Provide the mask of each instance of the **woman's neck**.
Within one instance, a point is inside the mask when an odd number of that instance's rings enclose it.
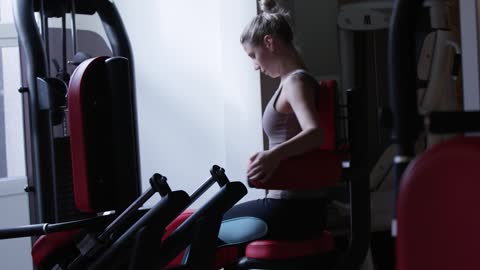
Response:
[[[293,47],[291,50],[287,50],[287,53],[282,57],[282,61],[279,64],[280,76],[282,81],[292,72],[299,69],[306,69],[306,67],[302,59],[298,53]]]

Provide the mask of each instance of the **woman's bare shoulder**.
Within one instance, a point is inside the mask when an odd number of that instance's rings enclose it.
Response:
[[[318,85],[318,82],[310,75],[304,72],[298,72],[294,74],[293,74],[287,78],[283,84],[283,86],[286,92],[289,92],[289,94],[294,94],[300,92],[304,92],[305,94],[312,93],[313,93]]]

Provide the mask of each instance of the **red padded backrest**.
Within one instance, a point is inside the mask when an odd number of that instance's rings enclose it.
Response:
[[[96,212],[125,209],[139,194],[138,168],[136,162],[134,123],[131,104],[131,89],[129,79],[128,60],[119,58],[97,57],[82,62],[76,69],[72,75],[68,90],[68,120],[69,124],[75,205],[82,212]]]
[[[96,180],[88,181],[94,177],[96,168],[89,166],[89,152],[87,146],[88,142],[87,135],[87,130],[90,128],[85,125],[85,121],[90,117],[83,113],[89,111],[83,108],[89,103],[88,98],[85,93],[84,89],[91,86],[92,84],[97,83],[100,89],[105,88],[104,80],[100,80],[100,77],[105,77],[106,72],[103,64],[107,57],[97,57],[85,61],[76,68],[73,74],[69,85],[68,96],[68,105],[69,111],[68,118],[70,134],[73,181],[75,203],[78,209],[84,212],[96,212],[96,207],[92,197],[94,187]],[[103,86],[99,84],[103,82]]]
[[[480,203],[480,137],[458,137],[446,142],[436,145],[424,153],[411,163],[404,174],[398,196],[397,213],[398,231],[396,244],[397,248],[397,270],[417,270],[434,269],[438,270],[463,269],[480,269],[480,260],[478,256],[478,248],[480,241],[480,216],[478,210]]]
[[[334,80],[325,80],[320,82],[320,92],[318,102],[318,106],[320,118],[320,125],[324,131],[324,143],[321,145],[321,149],[326,150],[336,150],[336,100],[337,82]]]

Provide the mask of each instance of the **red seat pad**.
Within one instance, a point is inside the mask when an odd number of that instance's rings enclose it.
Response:
[[[52,233],[42,236],[33,244],[31,253],[34,265],[38,267],[42,264],[47,257],[53,254],[58,250],[74,242],[74,236],[81,230],[75,229],[77,230],[72,230]]]
[[[397,210],[397,219],[398,225],[396,245],[397,263],[397,270],[454,269],[480,269],[479,249],[480,241],[480,216],[478,212],[480,204],[480,139],[476,137],[458,137],[434,146],[425,152],[410,164],[404,173],[398,197]]]
[[[288,259],[297,257],[310,256],[329,252],[334,249],[334,240],[330,232],[324,231],[322,235],[311,239],[299,241],[275,240],[261,240],[255,241],[249,244],[246,249],[246,257],[253,259],[263,259],[267,260],[278,259]]]

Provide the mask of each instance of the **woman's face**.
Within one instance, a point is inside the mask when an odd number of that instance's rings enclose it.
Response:
[[[247,42],[242,45],[244,49],[247,54],[253,61],[255,70],[259,70],[266,75],[275,78],[281,75],[277,72],[275,57],[273,51],[270,46],[268,46],[265,42],[258,45],[253,45]]]

